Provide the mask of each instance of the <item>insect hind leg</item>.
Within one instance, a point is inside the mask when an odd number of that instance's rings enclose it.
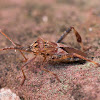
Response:
[[[54,58],[53,61],[61,61],[59,62],[66,60],[66,62],[68,62],[67,59],[76,57],[82,59],[86,61],[88,61],[98,66],[100,66],[100,64],[96,62],[85,57],[76,53],[68,53],[70,54],[63,55],[59,58]]]
[[[57,41],[57,43],[59,43],[69,34],[72,29],[71,27],[67,29],[61,36]]]
[[[86,50],[84,47],[81,36],[80,35],[76,30],[74,27],[71,27],[67,29],[61,36],[58,40],[57,43],[60,43],[72,30],[72,28],[76,37],[77,42],[80,44],[81,48],[82,51]]]

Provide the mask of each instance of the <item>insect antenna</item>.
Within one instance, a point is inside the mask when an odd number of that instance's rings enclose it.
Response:
[[[6,37],[14,46],[15,47],[8,47],[1,49],[0,50],[0,51],[5,50],[12,50],[10,49],[18,50],[24,58],[26,62],[27,60],[27,59],[23,53],[22,51],[27,52],[27,50],[20,45],[16,43],[13,42],[5,33],[1,31],[1,30],[0,28],[0,33]]]
[[[15,46],[17,45],[6,35],[6,34],[1,31],[1,28],[0,31],[11,43]]]

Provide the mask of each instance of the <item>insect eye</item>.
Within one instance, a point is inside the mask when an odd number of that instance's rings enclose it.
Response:
[[[43,45],[47,47],[48,45],[47,44]]]
[[[35,41],[34,44],[38,42],[36,41]]]
[[[38,43],[34,43],[34,47],[38,48],[36,47],[38,47]]]
[[[46,55],[48,56],[51,55],[47,53]]]
[[[39,46],[37,45],[33,46],[37,48]]]

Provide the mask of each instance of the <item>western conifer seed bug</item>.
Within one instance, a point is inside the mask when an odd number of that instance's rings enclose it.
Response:
[[[88,61],[95,64],[96,66],[100,66],[100,64],[94,61],[87,58],[87,54],[83,52],[86,50],[84,46],[83,45],[82,39],[81,37],[74,27],[69,27],[71,28],[68,28],[58,40],[57,42],[53,42],[44,40],[41,38],[39,38],[33,43],[28,47],[26,48],[20,45],[15,43],[4,33],[0,30],[0,31],[6,38],[12,42],[13,46],[14,47],[9,47],[1,49],[0,50],[0,51],[5,50],[12,50],[10,49],[18,50],[24,58],[26,62],[21,68],[21,70],[23,74],[23,80],[21,84],[22,85],[23,85],[26,78],[23,68],[28,64],[36,59],[37,56],[39,55],[43,56],[43,60],[42,64],[40,68],[45,71],[48,72],[56,77],[56,78],[60,83],[60,80],[56,74],[44,68],[45,62],[47,62],[47,58],[50,58],[50,60],[58,62],[65,60],[66,62],[70,59],[68,58],[77,58]],[[78,42],[81,48],[81,50],[76,49],[60,43],[73,29],[74,32],[73,33],[75,34],[77,42]],[[28,60],[27,59],[24,54],[23,52],[29,52],[34,54],[35,55],[32,59]]]

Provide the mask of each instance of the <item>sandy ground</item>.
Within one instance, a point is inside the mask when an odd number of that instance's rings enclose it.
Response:
[[[33,0],[35,1],[29,0],[8,0],[0,0],[0,29],[11,38],[14,42],[22,45],[25,47],[29,46],[32,43],[37,40],[38,37],[42,37],[43,39],[51,41],[56,42],[64,31],[71,26],[74,26],[78,31],[82,37],[84,45],[88,47],[91,46],[93,47],[87,51],[88,57],[93,60],[99,63],[100,63],[100,7],[99,0],[43,0]],[[100,100],[100,67],[95,67],[97,66],[89,62],[83,63],[81,65],[81,62],[77,63],[73,63],[73,62],[69,64],[65,63],[61,64],[49,64],[49,62],[48,61],[45,67],[45,68],[57,74],[61,81],[61,83],[57,81],[55,77],[54,76],[39,69],[42,58],[38,57],[39,58],[35,61],[31,62],[28,66],[25,66],[24,70],[27,77],[26,81],[25,82],[22,87],[20,84],[23,78],[22,76],[21,67],[24,63],[21,62],[23,59],[19,52],[15,52],[14,50],[9,50],[5,51],[0,51],[0,88],[4,87],[9,88],[18,95],[21,99],[22,100]],[[80,47],[76,41],[74,34],[73,35],[71,31],[71,34],[63,40],[63,43],[67,45],[71,45],[72,47],[80,49]],[[5,38],[1,33],[0,35],[0,48],[9,47],[9,46],[13,46],[10,41]],[[25,53],[28,59],[30,59],[34,55],[29,53]]]

